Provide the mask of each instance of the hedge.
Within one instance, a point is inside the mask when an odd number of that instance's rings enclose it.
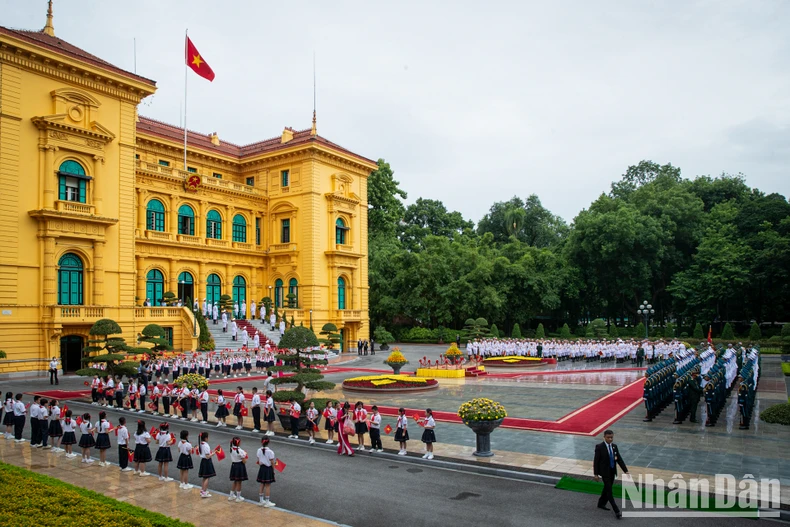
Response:
[[[3,489],[3,497],[0,501],[0,525],[12,525],[16,527],[38,527],[42,525],[55,525],[59,527],[82,527],[88,523],[92,525],[122,525],[126,527],[194,527],[193,524],[169,518],[163,515],[136,506],[121,502],[90,490],[78,487],[53,478],[0,462],[0,485]]]
[[[767,423],[786,425],[790,425],[790,402],[788,403],[781,403],[774,405],[763,411],[760,415],[760,419]]]
[[[783,372],[785,376],[790,376],[790,363],[788,362],[784,362],[781,364],[782,372]]]

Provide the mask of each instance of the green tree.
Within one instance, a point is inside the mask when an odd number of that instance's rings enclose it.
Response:
[[[265,296],[261,301],[265,309],[265,319],[269,317],[272,311],[272,300],[269,296]]]
[[[220,296],[219,304],[218,309],[219,307],[220,317],[222,312],[232,313],[233,309],[234,303],[231,296],[226,294]]]
[[[324,337],[319,341],[323,344],[329,349],[333,349],[341,343],[341,336],[338,330],[337,326],[331,323],[324,324],[320,333]]]
[[[700,340],[702,340],[704,337],[703,329],[701,323],[697,322],[694,328],[693,333],[693,338],[695,341]]]
[[[499,338],[500,336],[498,328],[497,328],[496,324],[492,324],[489,331],[490,331],[491,336],[495,338]]]
[[[380,349],[384,350],[388,349],[388,344],[392,343],[395,340],[392,334],[383,326],[377,326],[374,332],[374,340],[380,345]]]
[[[637,339],[642,339],[646,333],[645,325],[641,322],[639,322],[635,328],[634,335]]]
[[[272,379],[272,383],[276,385],[289,384],[297,384],[294,390],[278,390],[275,394],[275,401],[286,401],[293,397],[300,402],[305,398],[304,388],[316,391],[332,390],[336,385],[333,383],[321,380],[325,378],[315,366],[324,365],[329,362],[316,356],[323,355],[323,351],[313,349],[319,347],[319,341],[313,332],[306,328],[301,326],[287,329],[278,345],[281,348],[288,349],[290,353],[276,355],[277,359],[283,361],[283,365],[268,368],[273,371],[294,372],[294,375]]]
[[[749,336],[749,340],[753,342],[759,341],[762,337],[760,326],[755,322],[753,322],[750,328]]]
[[[725,325],[722,331],[721,338],[724,340],[735,340],[735,337],[733,329],[729,322],[724,324]]]
[[[138,340],[141,343],[147,343],[152,346],[149,348],[140,348],[136,350],[147,354],[151,360],[155,360],[161,357],[162,353],[173,349],[166,337],[165,330],[160,326],[156,324],[149,324],[144,327]]]
[[[394,173],[389,164],[382,159],[378,159],[378,169],[371,173],[367,180],[368,222],[368,234],[370,238],[385,237],[394,237],[398,223],[403,219],[405,209],[401,200],[407,198],[406,192],[400,189],[398,181],[394,179]]]
[[[671,323],[667,323],[664,329],[664,330],[663,334],[664,338],[669,339],[675,338],[676,334],[675,335],[676,332],[673,324]]]
[[[106,366],[104,370],[92,367],[85,367],[78,370],[76,374],[81,376],[106,375],[112,376],[119,375],[133,375],[137,373],[137,366],[134,362],[124,361],[130,348],[121,336],[112,336],[122,334],[122,330],[115,320],[107,319],[100,319],[94,323],[88,333],[92,338],[88,340],[88,344],[83,350],[82,364],[93,364],[102,363]]]
[[[571,332],[569,327],[567,323],[564,323],[560,330],[560,338],[564,340],[567,340],[571,338]]]
[[[512,338],[517,339],[521,339],[522,335],[520,327],[518,323],[515,323],[512,330],[511,334]]]
[[[545,331],[544,327],[542,323],[539,323],[536,329],[535,339],[544,339],[545,337]]]
[[[613,323],[609,326],[608,335],[611,339],[617,339],[619,336],[619,332],[617,326]]]

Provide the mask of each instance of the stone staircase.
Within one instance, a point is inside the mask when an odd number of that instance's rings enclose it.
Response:
[[[236,350],[241,348],[241,331],[246,327],[249,337],[250,344],[254,338],[256,332],[260,334],[261,345],[263,345],[265,337],[275,344],[279,342],[280,338],[279,331],[266,331],[268,325],[261,325],[259,321],[243,320],[237,320],[238,330],[237,335],[238,341],[232,341],[229,322],[228,332],[223,332],[221,322],[215,325],[211,320],[207,320],[207,325],[212,336],[215,342],[215,348],[220,351],[226,349]]]

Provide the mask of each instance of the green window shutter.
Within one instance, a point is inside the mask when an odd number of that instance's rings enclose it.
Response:
[[[82,179],[80,179],[78,183],[79,185],[79,202],[81,203],[85,203],[86,201],[86,181]]]
[[[59,200],[66,200],[67,198],[66,180],[65,176],[59,176]]]

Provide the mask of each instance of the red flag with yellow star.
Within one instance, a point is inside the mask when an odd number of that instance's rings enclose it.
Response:
[[[186,38],[186,63],[195,73],[204,78],[212,82],[215,77],[215,74],[211,68],[202,57],[188,36]]]

